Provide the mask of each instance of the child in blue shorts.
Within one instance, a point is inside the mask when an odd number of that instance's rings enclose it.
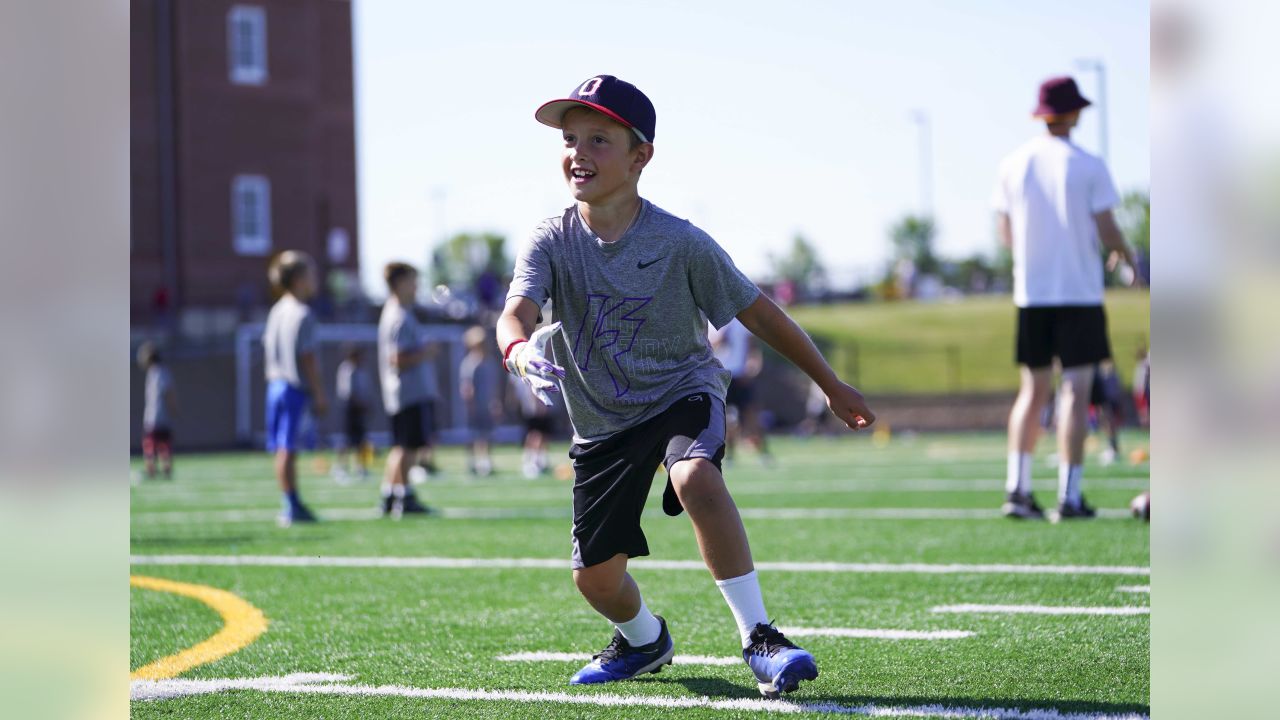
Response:
[[[315,266],[307,254],[290,250],[282,253],[271,265],[269,275],[272,285],[282,295],[270,310],[262,338],[266,381],[266,450],[275,454],[275,470],[283,496],[283,507],[277,521],[283,527],[302,522],[314,522],[317,518],[299,499],[297,487],[296,458],[309,409],[317,418],[323,417],[327,407],[327,398],[320,378],[315,317],[306,303],[315,293]]]

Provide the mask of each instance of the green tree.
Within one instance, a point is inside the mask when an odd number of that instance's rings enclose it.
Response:
[[[936,235],[936,227],[932,217],[909,214],[898,221],[890,228],[890,237],[894,248],[895,260],[907,259],[912,261],[917,272],[923,274],[936,273],[939,269],[939,263],[932,246]]]
[[[773,267],[773,273],[776,279],[792,281],[800,291],[802,296],[808,292],[825,286],[827,277],[826,269],[816,250],[800,233],[793,237],[791,246],[787,252],[780,256],[769,253],[769,259]]]
[[[1129,191],[1123,195],[1115,213],[1117,222],[1127,239],[1143,258],[1150,258],[1150,198],[1148,193],[1143,191]]]
[[[459,233],[435,248],[431,258],[430,278],[433,286],[443,284],[453,287],[470,286],[479,275],[486,271],[492,272],[500,277],[511,270],[512,263],[506,253],[505,237],[495,233]]]

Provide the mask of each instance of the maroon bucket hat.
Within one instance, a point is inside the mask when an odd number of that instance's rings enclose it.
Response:
[[[1074,80],[1068,76],[1052,77],[1042,83],[1039,90],[1039,102],[1032,115],[1036,117],[1060,116],[1091,106],[1091,102],[1080,94],[1078,87]]]

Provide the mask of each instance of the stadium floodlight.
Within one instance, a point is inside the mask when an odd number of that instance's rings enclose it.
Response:
[[[1099,154],[1104,162],[1109,163],[1106,79],[1105,63],[1100,59],[1094,58],[1084,58],[1076,60],[1076,65],[1079,69],[1093,72],[1096,77],[1096,97],[1097,113],[1099,124]]]

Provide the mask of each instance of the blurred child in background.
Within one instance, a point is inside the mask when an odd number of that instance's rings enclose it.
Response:
[[[172,479],[172,418],[177,408],[177,400],[173,380],[168,368],[163,365],[159,351],[152,342],[144,342],[138,349],[137,360],[140,367],[145,371],[142,450],[144,455],[146,480],[156,478],[157,460],[159,460],[160,471],[165,479]]]
[[[1114,363],[1108,360],[1096,364],[1090,398],[1091,425],[1106,432],[1107,446],[1102,452],[1100,458],[1102,465],[1108,466],[1114,463],[1120,452],[1119,443],[1119,429],[1124,420],[1123,399],[1123,391]]]
[[[344,420],[345,443],[338,448],[333,469],[334,479],[341,483],[346,483],[357,473],[360,480],[366,480],[369,474],[364,447],[366,440],[366,417],[373,398],[372,383],[363,366],[362,350],[356,346],[350,346],[337,370],[336,391]],[[349,451],[352,458],[346,458]]]
[[[389,417],[392,434],[392,446],[387,456],[381,508],[384,516],[399,518],[406,514],[426,514],[430,510],[418,500],[408,481],[409,468],[421,451],[430,447],[434,431],[434,401],[437,395],[437,380],[432,362],[437,350],[427,339],[414,311],[419,274],[415,268],[403,262],[392,262],[385,265],[384,276],[390,294],[382,310],[378,330],[378,360],[384,408]]]
[[[510,375],[509,379],[513,393],[517,400],[520,414],[525,427],[522,460],[522,474],[528,479],[536,479],[549,469],[547,450],[550,436],[553,430],[553,420],[550,408],[537,399],[529,387],[518,376]]]
[[[502,370],[490,339],[483,327],[473,326],[464,335],[463,340],[466,352],[459,369],[460,394],[466,408],[468,425],[471,435],[471,443],[468,449],[468,470],[472,475],[487,476],[494,472],[490,451],[490,436],[497,416],[501,410],[498,394],[500,386]]]

